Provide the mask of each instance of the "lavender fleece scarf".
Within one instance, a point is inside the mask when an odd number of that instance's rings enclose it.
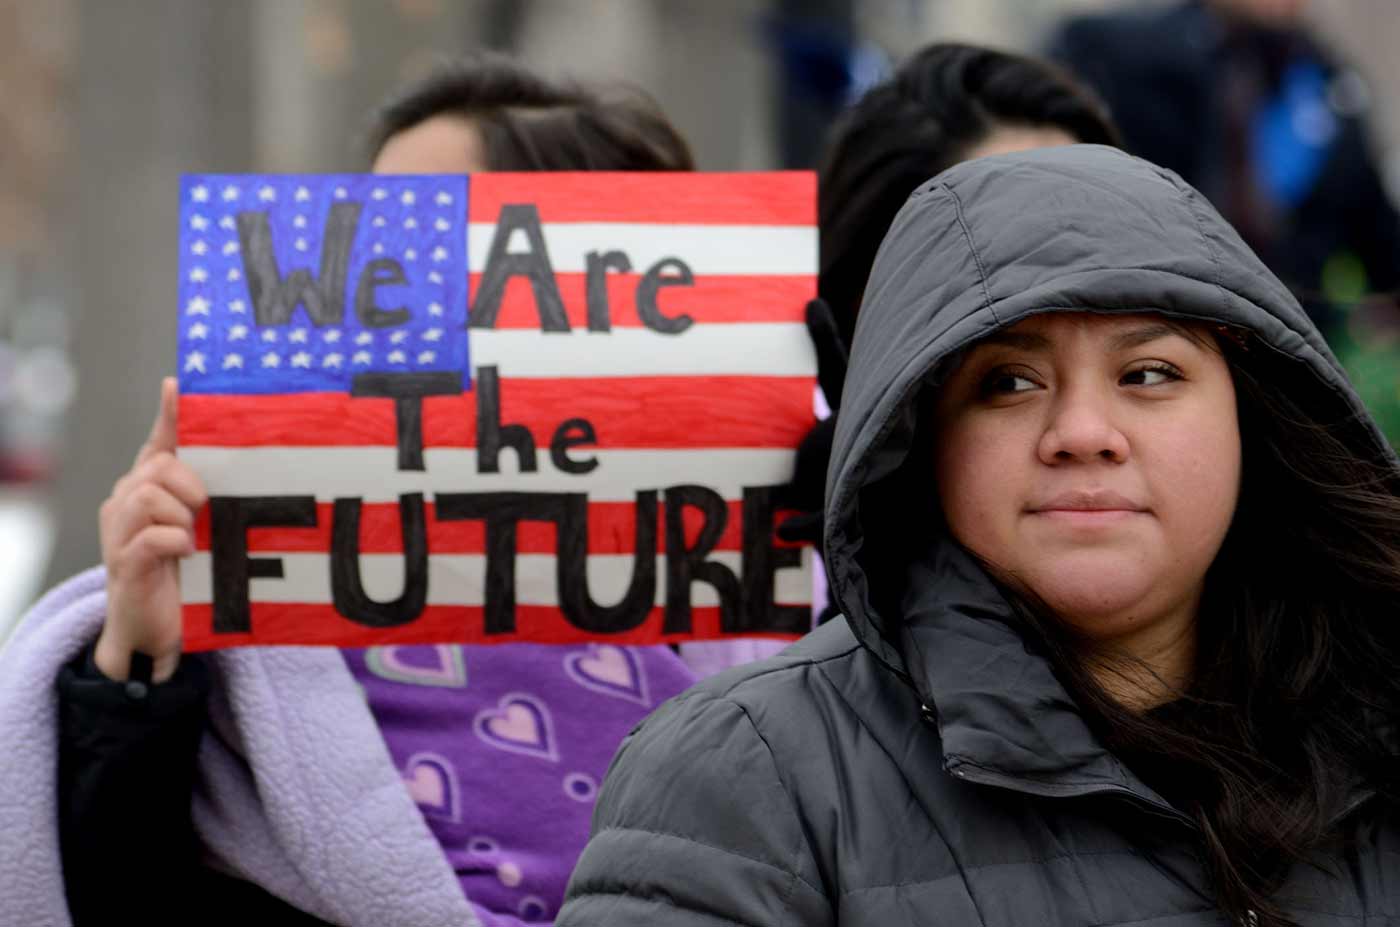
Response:
[[[476,927],[480,924],[442,852],[404,787],[372,717],[338,650],[323,648],[249,649],[217,653],[212,660],[211,730],[201,746],[193,815],[211,865],[256,883],[295,906],[329,922],[354,927],[420,927],[425,924]],[[70,924],[61,873],[57,815],[57,672],[97,636],[105,613],[105,573],[96,567],[55,588],[35,605],[0,652],[0,850],[0,924],[65,927]]]

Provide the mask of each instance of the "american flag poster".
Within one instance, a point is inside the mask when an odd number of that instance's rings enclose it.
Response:
[[[750,635],[795,636],[810,628],[811,551],[776,539],[781,485],[791,478],[796,447],[813,424],[815,357],[802,318],[816,275],[815,180],[811,174],[192,175],[180,187],[179,453],[203,478],[211,500],[197,521],[197,553],[181,564],[186,650],[277,644],[360,646],[385,643],[606,641],[639,644]]]

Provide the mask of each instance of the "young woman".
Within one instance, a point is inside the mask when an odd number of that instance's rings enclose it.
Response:
[[[175,384],[167,382],[155,428],[132,470],[118,481],[100,515],[106,574],[94,570],[54,591],[28,618],[0,668],[0,729],[35,748],[0,760],[0,778],[7,790],[0,833],[0,908],[17,923],[252,922],[388,925],[548,923],[558,909],[569,872],[586,841],[594,796],[617,743],[652,707],[696,681],[696,668],[751,659],[758,641],[607,650],[537,645],[388,647],[346,651],[288,648],[222,653],[211,659],[181,658],[177,559],[193,550],[191,528],[206,493],[197,476],[175,456]],[[507,60],[487,58],[436,72],[382,109],[371,132],[374,170],[387,173],[504,170],[691,170],[688,146],[650,100],[632,90],[603,91],[544,81]],[[550,742],[487,736],[506,699],[530,705]]]
[[[826,534],[829,575],[844,614],[778,657],[707,680],[657,711],[621,748],[599,798],[592,838],[571,881],[560,925],[1148,925],[1389,923],[1400,909],[1400,822],[1396,821],[1399,634],[1391,615],[1400,587],[1400,468],[1300,306],[1201,197],[1173,174],[1104,146],[1069,146],[980,158],[952,168],[914,191],[881,246],[860,311],[831,468]]]

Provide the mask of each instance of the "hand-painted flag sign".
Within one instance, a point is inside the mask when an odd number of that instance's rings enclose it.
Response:
[[[803,322],[804,304],[815,292],[815,183],[811,174],[587,174],[446,176],[189,176],[181,186],[179,454],[204,478],[212,500],[197,522],[198,551],[181,568],[187,650],[243,645],[544,641],[670,642],[738,634],[795,635],[810,626],[810,552],[775,540],[776,488],[790,478],[796,446],[813,423],[814,357]]]

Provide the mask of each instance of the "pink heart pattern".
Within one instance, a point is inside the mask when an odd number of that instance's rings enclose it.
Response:
[[[587,650],[569,653],[564,660],[565,672],[578,684],[592,691],[634,702],[644,707],[650,707],[645,671],[634,652],[629,648],[604,644],[590,644]]]
[[[424,752],[410,757],[402,775],[409,794],[425,814],[459,821],[460,809],[458,797],[456,771],[451,762],[439,754]]]
[[[475,716],[473,728],[478,738],[489,745],[502,750],[557,762],[558,757],[550,713],[543,702],[528,694],[512,693],[502,697],[496,708],[483,710]]]
[[[365,654],[366,667],[374,674],[387,680],[414,685],[459,688],[467,686],[467,673],[462,648],[457,645],[388,645],[368,648]],[[426,663],[423,657],[430,657]]]

